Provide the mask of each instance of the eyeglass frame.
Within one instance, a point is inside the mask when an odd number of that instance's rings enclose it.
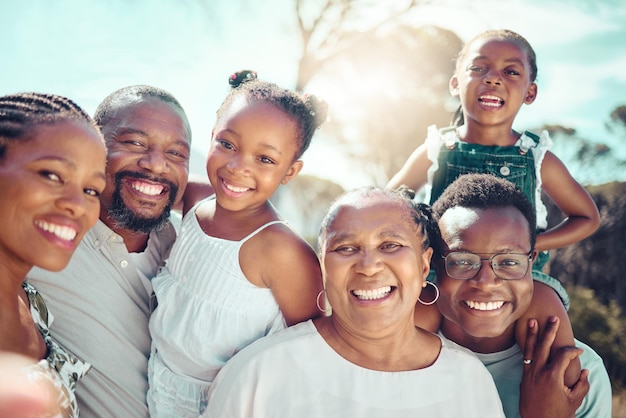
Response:
[[[470,251],[452,251],[445,255],[441,254],[440,256],[444,263],[444,269],[447,275],[452,278],[456,280],[471,280],[475,278],[481,270],[483,266],[481,261],[489,261],[489,264],[495,276],[502,280],[519,280],[523,278],[527,274],[530,267],[532,263],[533,258],[534,248],[527,253],[511,253],[513,252],[505,253],[483,253],[486,254],[491,254],[491,257],[487,258],[480,257],[479,255]],[[493,263],[494,258],[500,255],[508,255],[506,254],[519,255],[527,255],[528,264],[524,273],[520,277],[515,279],[511,279],[500,277]],[[479,257],[480,262],[480,268],[476,269],[474,275],[468,278],[458,278],[453,276],[449,274],[446,259],[450,254],[469,254],[474,255]]]

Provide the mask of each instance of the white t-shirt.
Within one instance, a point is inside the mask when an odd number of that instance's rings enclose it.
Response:
[[[471,352],[451,342],[443,342],[439,357],[432,366],[419,370],[399,372],[385,372],[367,369],[349,362],[332,349],[317,331],[312,321],[306,321],[255,342],[233,357],[220,372],[210,388],[208,398],[208,407],[202,416],[212,418],[274,417],[323,418],[357,417],[361,418],[470,417],[490,418],[504,416],[496,388],[487,370]]]

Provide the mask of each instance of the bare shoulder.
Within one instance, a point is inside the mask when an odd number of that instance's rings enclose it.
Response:
[[[241,248],[240,257],[240,262],[246,276],[253,282],[261,281],[268,287],[272,286],[270,282],[278,281],[283,276],[293,277],[296,271],[300,272],[319,271],[319,262],[314,250],[309,244],[287,225],[278,223],[267,227],[248,240]]]
[[[293,260],[294,257],[308,257],[312,255],[316,257],[315,252],[312,247],[300,236],[286,224],[282,223],[277,223],[269,226],[257,234],[252,240],[256,241],[253,245],[262,247],[269,257],[276,261],[283,260]]]
[[[240,263],[245,275],[250,281],[258,286],[270,288],[285,318],[287,324],[291,325],[320,315],[316,302],[316,297],[322,289],[322,280],[320,263],[314,250],[306,241],[284,224],[274,224],[264,229],[245,243],[241,250],[240,257]]]

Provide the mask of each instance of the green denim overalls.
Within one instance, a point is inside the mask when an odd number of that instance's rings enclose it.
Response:
[[[446,187],[461,175],[471,173],[482,173],[491,174],[507,180],[515,184],[526,196],[535,208],[536,171],[534,155],[529,150],[539,144],[539,136],[527,131],[522,134],[531,139],[533,146],[488,146],[463,142],[457,140],[450,146],[444,145],[439,152],[438,159],[439,167],[433,177],[430,201],[431,205],[443,192]],[[549,252],[543,251],[538,253],[532,268],[533,279],[540,281],[552,287],[559,295],[565,307],[569,309],[569,297],[560,282],[556,279],[542,272],[543,268],[549,259]],[[448,135],[458,138],[455,127],[448,127],[439,130],[443,139]],[[443,141],[447,144],[452,141]]]

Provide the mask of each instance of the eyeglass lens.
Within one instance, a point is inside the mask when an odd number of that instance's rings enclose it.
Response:
[[[521,279],[527,272],[530,262],[530,258],[528,254],[505,253],[493,255],[490,259],[481,258],[478,254],[466,252],[453,252],[445,256],[445,268],[448,276],[458,279],[471,279],[476,276],[482,266],[482,260],[490,260],[490,265],[496,276],[502,279],[511,280]]]

